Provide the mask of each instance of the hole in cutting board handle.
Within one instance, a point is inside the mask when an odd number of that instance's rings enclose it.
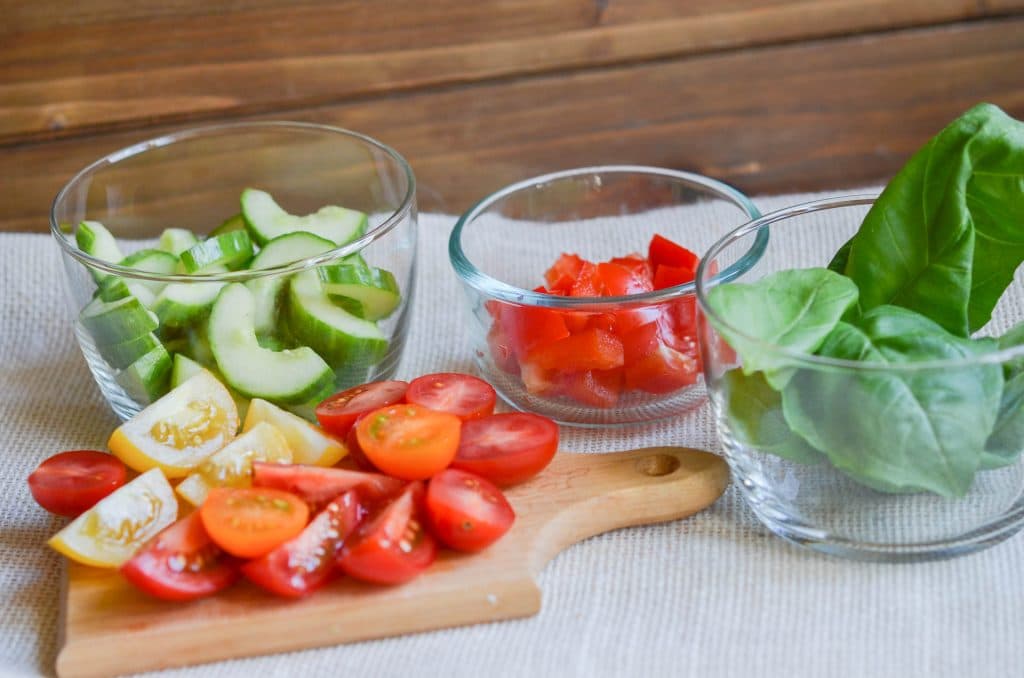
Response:
[[[643,457],[637,460],[635,466],[638,471],[643,474],[648,476],[657,477],[668,475],[677,470],[680,466],[680,462],[677,457],[667,454],[652,454]]]

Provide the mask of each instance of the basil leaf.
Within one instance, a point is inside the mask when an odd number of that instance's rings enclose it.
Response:
[[[940,132],[903,167],[875,202],[854,238],[838,252],[829,268],[849,276],[860,289],[859,308],[862,313],[881,305],[894,305],[918,311],[958,336],[965,337],[987,323],[1002,291],[1008,286],[1024,255],[1024,200],[1019,199],[1024,189],[1024,124],[1011,118],[996,106],[980,103]]]
[[[986,469],[998,468],[1013,463],[1024,449],[1024,357],[1008,361],[1003,364],[1004,385],[996,421],[992,432],[987,441],[981,462],[981,468]],[[1024,323],[1019,323],[998,338],[998,349],[1003,350],[1024,344]]]
[[[731,283],[712,288],[708,295],[709,303],[716,313],[729,319],[730,325],[758,341],[751,341],[729,328],[716,325],[717,329],[742,358],[744,375],[763,370],[768,381],[776,390],[783,387],[791,371],[785,370],[788,360],[774,349],[779,346],[803,353],[814,353],[846,311],[856,304],[858,292],[854,283],[845,277],[823,268],[778,271],[752,283]]]
[[[823,455],[790,430],[784,419],[780,394],[769,385],[761,372],[746,377],[738,368],[725,373],[719,391],[724,399],[723,405],[726,424],[732,437],[738,442],[762,452],[776,455],[801,464],[815,464],[824,461]]]
[[[1000,365],[973,364],[962,368],[903,370],[888,370],[868,366],[857,370],[826,367],[798,369],[782,393],[784,417],[792,430],[824,453],[835,467],[863,484],[884,492],[931,491],[950,498],[966,494],[980,465],[983,449],[995,422],[1004,382]],[[891,306],[879,306],[865,314],[856,325],[841,321],[820,348],[818,355],[892,365],[943,359],[966,360],[991,350],[994,343],[971,341],[948,333],[936,323],[913,311]]]

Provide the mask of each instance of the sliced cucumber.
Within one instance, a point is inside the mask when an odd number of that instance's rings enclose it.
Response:
[[[152,307],[156,297],[155,293],[142,281],[136,280],[128,282],[124,279],[113,275],[109,275],[98,282],[97,296],[104,301],[113,301],[134,295],[147,309]]]
[[[153,402],[165,394],[168,390],[172,366],[172,362],[169,354],[163,346],[159,345],[139,358],[128,367],[117,374],[115,379],[132,399],[145,404]]]
[[[222,290],[213,306],[208,325],[210,344],[218,367],[228,384],[246,396],[286,403],[300,403],[321,392],[327,383],[333,383],[334,373],[324,360],[311,349],[304,346],[294,350],[272,351],[259,346],[253,326],[254,301],[252,294],[244,284],[234,283],[228,285]]]
[[[245,222],[241,214],[237,214],[227,219],[209,233],[207,237],[212,238],[229,232],[243,230],[246,228]]]
[[[254,240],[261,246],[284,234],[297,231],[306,231],[331,241],[340,246],[353,240],[364,234],[368,223],[367,217],[364,213],[337,206],[326,206],[311,214],[302,216],[289,214],[278,205],[269,193],[256,189],[246,188],[241,195],[242,216]]]
[[[318,267],[318,271],[323,289],[331,298],[340,297],[343,305],[364,319],[372,321],[387,317],[397,308],[401,300],[398,284],[393,274],[385,270],[371,267],[361,261],[357,263],[342,263]]]
[[[253,257],[253,247],[252,242],[247,232],[242,230],[225,233],[198,243],[181,254],[181,261],[186,273],[196,273],[213,266],[223,266],[230,270],[236,270],[247,265]]]
[[[176,228],[168,228],[163,231],[159,239],[158,248],[177,257],[190,248],[199,242],[199,238],[192,232],[186,229]]]
[[[187,330],[186,337],[189,355],[194,359],[209,369],[216,370],[216,361],[209,343],[206,328],[207,323],[199,323],[195,326]]]
[[[172,327],[183,327],[191,325],[203,319],[210,311],[215,300],[225,284],[220,282],[197,282],[193,283],[172,283],[163,288],[153,301],[152,308],[162,324]]]
[[[120,265],[143,272],[161,275],[167,275],[175,273],[179,264],[178,257],[168,252],[157,249],[143,249],[129,255],[120,261]],[[140,280],[126,280],[126,284],[133,293],[140,287],[145,287],[155,294],[165,287],[166,283],[139,279]],[[145,303],[145,299],[141,299]]]
[[[97,349],[106,362],[117,370],[123,369],[129,366],[137,360],[162,344],[156,335],[151,332],[135,338],[113,344],[97,344]]]
[[[116,344],[134,339],[149,333],[156,329],[159,324],[157,317],[144,306],[136,296],[127,296],[107,302],[98,295],[81,310],[79,318],[81,323],[89,332],[96,344]]]
[[[96,258],[109,263],[116,263],[122,260],[124,256],[112,234],[100,222],[92,221],[81,221],[75,235],[77,244],[80,250]],[[96,282],[100,282],[110,274],[90,268],[90,273]]]
[[[386,353],[388,346],[387,338],[374,322],[361,319],[333,303],[322,288],[317,270],[308,270],[294,276],[289,287],[288,308],[289,329],[299,342],[310,347],[332,364],[348,366],[371,365],[380,361]]]
[[[335,243],[308,232],[296,232],[282,235],[267,243],[250,264],[250,269],[267,269],[294,262],[329,251],[338,247]],[[254,297],[254,328],[258,335],[264,335],[273,332],[277,324],[280,294],[286,279],[281,276],[272,277],[255,279],[246,283]]]
[[[218,372],[199,363],[180,353],[174,353],[173,358],[173,364],[170,384],[170,388],[175,388],[204,370],[210,371],[217,380],[224,384],[223,376]],[[238,410],[240,421],[244,421],[249,407],[249,400],[230,387],[226,387],[235,403]]]

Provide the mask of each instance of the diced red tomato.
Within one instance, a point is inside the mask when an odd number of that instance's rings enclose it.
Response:
[[[567,294],[578,277],[585,261],[576,254],[564,254],[544,273],[545,280],[548,289],[557,294]]]
[[[654,286],[645,268],[634,268],[611,262],[605,262],[597,265],[599,275],[603,283],[604,288],[608,296],[624,296],[652,291]]]
[[[530,362],[543,369],[557,369],[563,371],[581,371],[593,369],[609,369],[623,366],[623,349],[621,340],[609,331],[593,328],[569,336],[559,341],[532,351],[527,358]]]
[[[494,388],[486,382],[474,376],[460,373],[436,373],[415,378],[410,384],[405,399],[410,403],[417,404],[432,410],[453,414],[464,420],[485,416],[493,413],[497,397]]]
[[[307,465],[253,462],[253,486],[281,490],[298,496],[309,505],[311,514],[319,512],[334,499],[350,489],[358,489],[364,504],[374,504],[388,501],[399,494],[407,484],[402,480],[378,473],[368,473],[337,468],[326,468]]]
[[[364,384],[336,394],[322,401],[316,408],[316,417],[323,428],[335,436],[344,437],[355,422],[361,415],[381,407],[402,402],[409,384],[403,381],[385,381]]]
[[[544,346],[569,336],[569,332],[564,317],[559,311],[538,307],[520,306],[502,302],[500,310],[501,325],[513,353],[521,360],[531,350],[539,346]]]
[[[661,265],[656,268],[653,284],[655,289],[659,290],[691,282],[695,279],[695,270],[690,268],[665,265]]]
[[[358,489],[351,489],[336,497],[321,510],[298,536],[282,544],[266,555],[242,565],[241,570],[248,579],[263,588],[279,596],[295,598],[306,595],[318,589],[328,582],[336,571],[336,561],[346,538],[355,530],[365,513],[365,509],[361,506]]]
[[[502,537],[514,523],[515,512],[503,493],[491,482],[477,475],[457,469],[448,469],[432,477],[428,486],[425,503],[427,512],[434,535],[449,547],[461,551],[474,552],[482,550]]]
[[[624,364],[628,366],[634,364],[654,351],[661,342],[659,335],[659,322],[651,322],[639,326],[622,335],[622,340],[624,351]]]
[[[696,382],[699,374],[699,363],[693,356],[682,353],[668,346],[659,343],[653,351],[624,369],[624,379],[626,388],[640,390],[655,394],[669,393]]]
[[[537,395],[553,395],[557,389],[558,385],[556,379],[559,371],[542,368],[535,364],[530,362],[522,362],[520,365],[520,376],[526,389],[530,394]]]
[[[49,512],[68,517],[75,517],[87,510],[118,488],[125,484],[127,473],[124,463],[113,455],[105,452],[89,450],[76,450],[59,453],[43,461],[31,474],[28,479],[29,489],[34,499]]]
[[[239,578],[238,562],[226,555],[211,539],[204,528],[198,512],[194,512],[163,530],[122,566],[120,570],[127,580],[143,591],[161,599],[173,601],[188,601],[211,595],[229,587]]]
[[[699,262],[699,258],[695,253],[656,233],[650,242],[648,250],[648,258],[651,265],[656,271],[658,267],[664,265],[688,269],[695,271]]]
[[[557,425],[551,419],[531,413],[516,412],[498,414],[464,423],[458,453],[452,463],[452,468],[459,468],[481,476],[499,485],[509,485],[522,482],[534,476],[549,464],[557,451],[559,434]]]
[[[496,316],[487,336],[487,340],[491,356],[496,366],[504,372],[515,375],[519,375],[519,364],[510,340],[506,335],[497,317]]]
[[[437,554],[437,542],[426,529],[427,519],[424,508],[424,487],[421,481],[412,482],[396,500],[375,515],[369,516],[343,546],[337,562],[342,571],[356,579],[381,584],[398,584],[411,580],[431,565]]]
[[[588,370],[581,372],[567,373],[562,380],[562,394],[567,396],[578,402],[595,407],[609,408],[617,404],[622,389],[623,377],[623,367],[606,370]]]
[[[597,266],[590,262],[584,262],[580,271],[569,292],[569,296],[576,297],[597,297],[602,295],[603,289],[602,281],[598,274]]]

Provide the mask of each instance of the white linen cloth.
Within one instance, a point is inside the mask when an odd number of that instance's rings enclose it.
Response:
[[[542,612],[532,618],[167,671],[165,675],[229,677],[272,676],[674,676],[699,678],[767,676],[1004,677],[1024,674],[1024,537],[1019,535],[982,553],[946,561],[905,566],[848,562],[800,550],[772,536],[756,522],[733,488],[714,507],[685,521],[616,531],[577,544],[555,558],[538,578],[544,595]],[[58,250],[48,235],[0,234],[0,443],[4,462],[0,474],[0,675],[53,675],[56,654],[61,563],[44,541],[65,523],[34,504],[24,479],[42,459],[63,449],[101,448],[117,421],[93,382],[72,335]],[[420,217],[419,291],[400,378],[428,372],[469,369],[460,286],[449,265],[446,248],[453,217],[426,215]],[[563,449],[592,453],[666,443],[718,450],[710,409],[705,407],[687,417],[643,427],[604,431],[563,430]],[[789,195],[754,200],[765,212],[823,195]],[[126,647],[124,652],[146,652],[145,647]]]

